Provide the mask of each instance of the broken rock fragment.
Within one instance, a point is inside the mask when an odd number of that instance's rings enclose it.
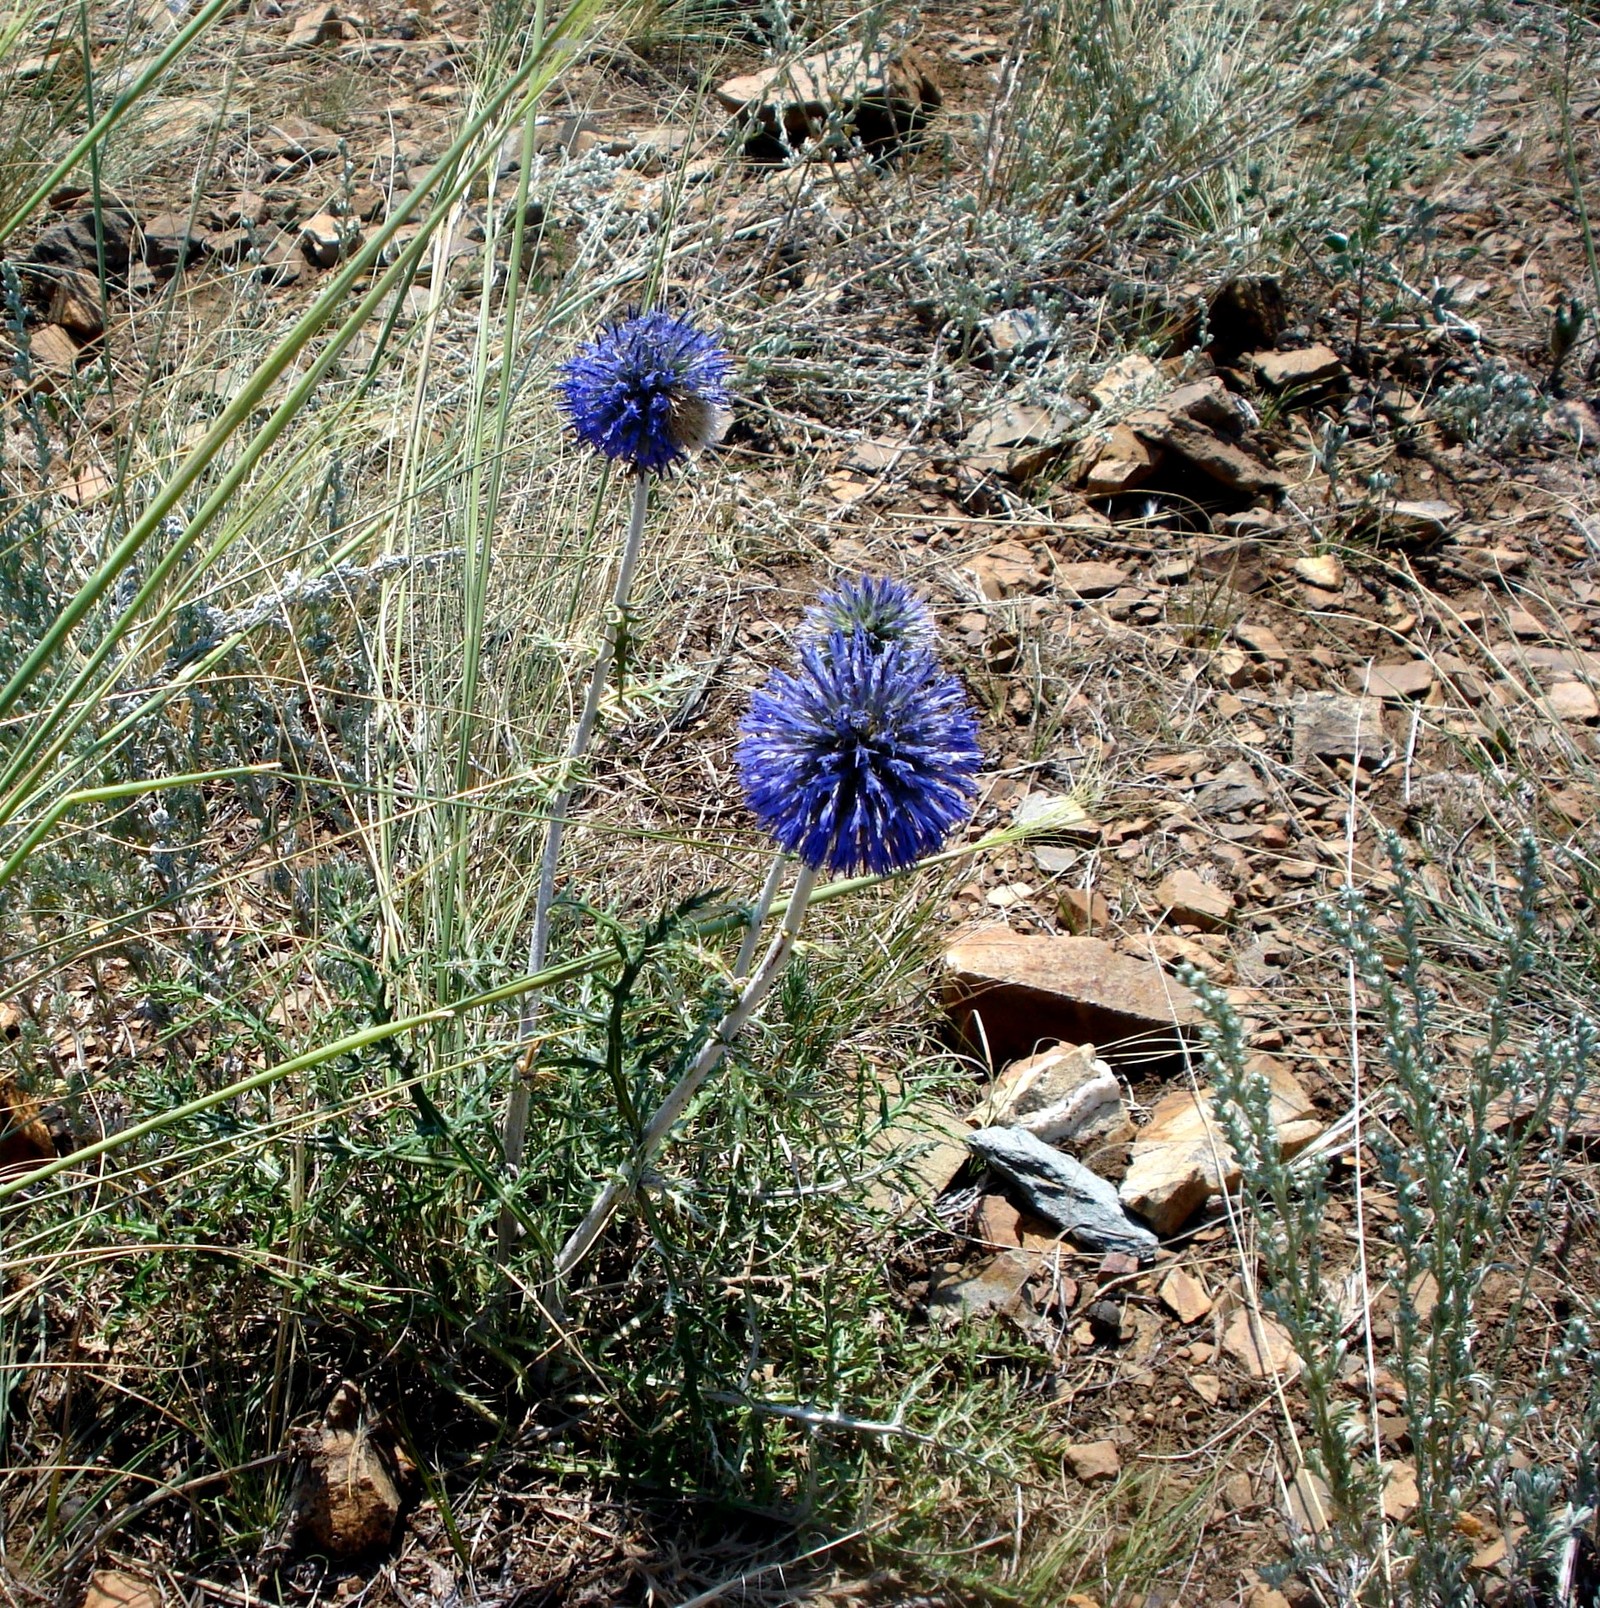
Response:
[[[989,1127],[970,1135],[968,1143],[974,1155],[1013,1184],[1030,1212],[1063,1228],[1078,1243],[1088,1249],[1126,1252],[1143,1260],[1152,1259],[1158,1246],[1155,1234],[1128,1218],[1113,1187],[1083,1165],[1018,1127]]]
[[[1152,1053],[1181,1052],[1184,1030],[1196,1028],[1199,1018],[1192,996],[1154,965],[1122,954],[1103,941],[1090,937],[1021,935],[998,926],[979,929],[951,945],[943,960],[944,1004],[964,1038],[999,1064],[1030,1054],[1051,1041],[1098,1045],[1101,1057],[1114,1065],[1120,1055],[1133,1054],[1146,1064]]]
[[[327,1557],[345,1558],[388,1547],[393,1540],[402,1509],[401,1485],[411,1466],[399,1448],[365,1413],[361,1389],[349,1380],[337,1386],[320,1426],[298,1431],[292,1440],[298,1461],[290,1502],[290,1529]]]
[[[830,125],[851,128],[868,151],[888,151],[923,125],[942,103],[942,92],[922,62],[910,51],[896,57],[862,44],[853,44],[728,80],[714,90],[715,98],[728,110],[744,117],[773,148],[775,158],[832,134]]]
[[[1308,694],[1295,705],[1293,717],[1292,758],[1297,768],[1313,758],[1330,764],[1337,759],[1369,765],[1382,763],[1390,755],[1390,745],[1384,733],[1382,702],[1378,697],[1325,693]]]
[[[1162,1236],[1173,1234],[1212,1197],[1239,1184],[1239,1169],[1226,1137],[1214,1118],[1214,1091],[1181,1088],[1163,1097],[1134,1141],[1131,1164],[1120,1188],[1121,1203],[1147,1221]],[[1291,1158],[1313,1140],[1323,1129],[1307,1095],[1285,1066],[1264,1055],[1254,1060],[1251,1068],[1267,1078],[1270,1090],[1272,1119],[1282,1154]]]
[[[1299,350],[1256,352],[1249,359],[1251,367],[1262,383],[1274,390],[1285,391],[1303,390],[1323,386],[1342,378],[1345,372],[1343,362],[1332,349],[1324,345],[1317,344]]]
[[[1096,1057],[1092,1046],[1057,1045],[1009,1066],[991,1087],[990,1093],[969,1119],[975,1126],[1018,1126],[1050,1144],[1073,1139],[1105,1139],[1128,1123],[1120,1085],[1108,1065]]]

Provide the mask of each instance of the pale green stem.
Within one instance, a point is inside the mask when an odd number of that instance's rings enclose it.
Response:
[[[733,979],[741,982],[748,973],[762,929],[766,921],[782,878],[786,857],[780,853],[774,857],[756,904],[753,910],[732,971]]]
[[[612,613],[592,666],[585,702],[569,744],[559,789],[551,801],[537,889],[527,971],[530,975],[543,969],[548,947],[550,916],[566,818],[574,789],[574,771],[587,752],[624,627],[627,608],[640,553],[649,494],[650,477],[641,470],[635,478],[630,521],[612,595]],[[515,1177],[524,1159],[531,1090],[520,1068],[510,1093],[501,1141],[507,1179]],[[536,991],[525,998],[518,1035],[525,1042],[533,1037],[543,995]],[[505,1261],[516,1231],[515,1215],[503,1210],[500,1221],[500,1256]]]
[[[641,1135],[628,1166],[605,1185],[587,1215],[566,1242],[555,1264],[556,1279],[566,1279],[596,1243],[615,1209],[635,1188],[667,1133],[678,1122],[693,1097],[753,1017],[790,958],[813,889],[816,873],[811,866],[801,865],[782,925],[760,966],[687,1071],[662,1102]]]

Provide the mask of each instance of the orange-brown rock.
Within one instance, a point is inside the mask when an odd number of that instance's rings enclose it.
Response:
[[[1134,1054],[1147,1062],[1152,1054],[1181,1049],[1181,1029],[1195,1027],[1199,1018],[1191,995],[1154,965],[1121,954],[1104,941],[1088,937],[1019,935],[1001,926],[978,929],[952,944],[943,959],[943,1003],[965,1039],[997,1064],[1030,1054],[1051,1041],[1097,1045],[1099,1054],[1114,1065],[1120,1054]]]

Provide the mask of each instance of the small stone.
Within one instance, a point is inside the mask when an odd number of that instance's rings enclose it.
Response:
[[[1090,388],[1089,394],[1099,408],[1123,407],[1152,397],[1163,384],[1162,372],[1149,357],[1137,352],[1130,352],[1117,359],[1106,370],[1097,383]]]
[[[298,281],[304,273],[304,258],[295,235],[287,230],[281,230],[260,249],[255,275],[262,283],[277,286],[289,285]]]
[[[1536,641],[1550,637],[1551,633],[1548,626],[1536,616],[1525,609],[1513,608],[1506,613],[1506,625],[1515,638],[1525,641]]]
[[[1262,1379],[1271,1375],[1288,1378],[1298,1373],[1300,1365],[1287,1332],[1279,1325],[1265,1316],[1253,1316],[1248,1309],[1240,1308],[1223,1332],[1222,1347],[1243,1366],[1252,1378]]]
[[[1549,708],[1560,720],[1578,723],[1592,723],[1600,719],[1600,704],[1591,688],[1583,683],[1571,680],[1558,682],[1551,686],[1546,696]]]
[[[1337,593],[1342,590],[1346,577],[1345,567],[1337,557],[1331,555],[1307,555],[1296,559],[1292,567],[1296,576],[1310,585],[1326,591]]]
[[[1092,1046],[1058,1045],[1010,1065],[991,1087],[987,1096],[967,1119],[976,1127],[1018,1126],[1051,1144],[1080,1136],[1098,1138],[1126,1127],[1127,1117],[1120,1085],[1108,1066],[1096,1058]]]
[[[931,1291],[928,1305],[935,1314],[947,1320],[996,1315],[1013,1317],[1026,1326],[1035,1316],[1025,1294],[1025,1286],[1038,1267],[1036,1257],[1017,1248],[1003,1251],[975,1273]]]
[[[1343,378],[1345,371],[1342,361],[1331,348],[1319,343],[1300,350],[1288,351],[1254,352],[1248,359],[1250,366],[1263,384],[1277,391],[1302,390],[1325,385]]]
[[[1108,1439],[1094,1442],[1070,1445],[1063,1449],[1063,1454],[1069,1467],[1076,1478],[1085,1483],[1115,1478],[1120,1472],[1121,1466],[1116,1444]]]
[[[188,265],[200,255],[202,241],[191,228],[187,216],[167,213],[155,216],[141,226],[143,261],[157,273],[166,273]]]
[[[1325,1482],[1308,1468],[1302,1467],[1296,1473],[1288,1488],[1289,1517],[1293,1526],[1309,1534],[1323,1533],[1330,1527],[1332,1508],[1331,1492]]]
[[[1251,654],[1278,669],[1286,668],[1290,661],[1290,655],[1272,629],[1264,624],[1248,622],[1240,622],[1234,626],[1232,634]]]
[[[1149,1121],[1134,1140],[1131,1164],[1119,1190],[1122,1203],[1164,1236],[1173,1234],[1211,1197],[1238,1184],[1238,1167],[1225,1136],[1215,1122],[1213,1092],[1208,1088],[1195,1090],[1175,1089],[1156,1104]],[[1267,1078],[1275,1131],[1284,1157],[1293,1156],[1321,1132],[1322,1125],[1303,1089],[1283,1065],[1271,1056],[1252,1057],[1251,1069]]]
[[[295,1432],[293,1442],[298,1464],[289,1499],[291,1528],[329,1556],[343,1558],[389,1546],[393,1538],[401,1512],[400,1484],[403,1467],[389,1438],[379,1436],[365,1414],[360,1388],[347,1380],[336,1389],[320,1426]]]
[[[992,927],[975,931],[951,945],[944,958],[942,988],[945,1005],[963,1036],[1002,1062],[1032,1054],[1040,1044],[1054,1041],[1124,1046],[1146,1066],[1152,1052],[1180,1050],[1182,1029],[1196,1027],[1199,1019],[1192,997],[1152,964],[1123,955],[1098,938],[1024,935]]]
[[[1212,931],[1226,925],[1231,918],[1235,907],[1234,897],[1228,891],[1204,880],[1193,870],[1183,868],[1168,875],[1157,888],[1156,898],[1166,908],[1170,921],[1195,926],[1204,931]]]
[[[1218,1376],[1208,1373],[1201,1373],[1190,1376],[1189,1385],[1207,1406],[1215,1406],[1220,1398],[1222,1383]]]
[[[269,132],[267,147],[271,154],[282,161],[294,163],[311,163],[334,160],[339,154],[339,136],[331,129],[305,118],[290,115],[273,124]],[[258,215],[251,217],[239,214],[237,222],[262,222],[266,216],[264,202]],[[236,202],[248,202],[256,199],[247,195],[236,198]]]
[[[1160,450],[1149,445],[1126,424],[1118,424],[1084,457],[1079,473],[1079,479],[1085,493],[1091,496],[1109,496],[1136,488],[1150,478],[1160,465]]]
[[[1388,1465],[1385,1471],[1382,1506],[1385,1516],[1395,1523],[1404,1523],[1413,1515],[1420,1503],[1420,1498],[1415,1469],[1410,1463],[1396,1462]]]
[[[1593,451],[1600,443],[1600,415],[1591,404],[1580,399],[1562,399],[1551,404],[1546,414],[1546,421],[1550,429],[1557,435],[1576,444],[1581,451]]]
[[[29,360],[37,378],[42,378],[48,388],[53,388],[53,380],[68,378],[75,372],[79,356],[78,347],[69,334],[57,325],[47,324],[30,329],[27,334],[26,348]]]
[[[1096,562],[1059,564],[1053,571],[1053,580],[1058,589],[1086,599],[1104,596],[1117,590],[1126,579],[1127,572],[1119,566]]]
[[[162,1597],[152,1584],[126,1572],[112,1570],[95,1572],[91,1577],[81,1608],[161,1608]]]
[[[974,1236],[982,1242],[993,1247],[1021,1246],[1021,1213],[1004,1195],[988,1194],[981,1200],[974,1222]]]
[[[1043,591],[1047,583],[1039,564],[1031,552],[1019,543],[1006,540],[971,560],[966,568],[976,581],[981,595],[990,602],[1013,596]]]
[[[1461,510],[1453,505],[1439,500],[1403,500],[1395,503],[1386,513],[1384,522],[1391,534],[1416,539],[1438,539],[1446,535],[1461,518]]]
[[[1314,758],[1329,764],[1338,759],[1367,764],[1376,763],[1387,757],[1390,750],[1384,731],[1381,699],[1374,697],[1353,696],[1337,693],[1310,693],[1295,704],[1293,714],[1292,759],[1297,767]]]
[[[1174,1266],[1169,1272],[1159,1288],[1158,1294],[1163,1303],[1185,1325],[1197,1322],[1211,1311],[1214,1303],[1201,1282],[1182,1269]]]
[[[1010,1181],[1016,1188],[1030,1213],[1063,1227],[1080,1245],[1090,1249],[1123,1251],[1147,1261],[1153,1257],[1158,1244],[1154,1235],[1126,1215],[1114,1187],[1086,1167],[1019,1127],[987,1127],[969,1135],[968,1145],[978,1159]]]
[[[306,221],[301,227],[300,241],[302,252],[313,265],[320,268],[332,268],[339,261],[344,249],[345,235],[339,220],[326,213],[318,213]]]
[[[1250,1476],[1244,1473],[1235,1473],[1223,1481],[1220,1489],[1224,1507],[1231,1513],[1245,1512],[1256,1505],[1254,1484]],[[1210,1376],[1220,1395],[1220,1381],[1215,1380],[1214,1376]],[[1269,1589],[1257,1587],[1258,1592]],[[1259,1608],[1269,1608],[1265,1603]]]
[[[50,323],[65,328],[79,345],[98,339],[104,332],[104,321],[101,311],[98,287],[84,276],[73,274],[52,288],[48,317]]]
[[[289,35],[288,44],[291,49],[306,49],[342,43],[349,34],[347,26],[341,18],[336,5],[316,5],[296,21]]]
[[[1122,1342],[1124,1326],[1124,1307],[1120,1302],[1109,1300],[1100,1300],[1092,1303],[1086,1310],[1085,1315],[1092,1343],[1115,1346]]]
[[[1436,679],[1433,666],[1427,660],[1412,660],[1405,662],[1371,667],[1362,673],[1360,692],[1390,701],[1404,701],[1424,697],[1432,688]]]
[[[1289,1598],[1283,1593],[1264,1584],[1253,1587],[1246,1601],[1245,1608],[1292,1608]],[[1234,1476],[1245,1479],[1248,1483],[1248,1476]],[[1245,1505],[1253,1505],[1253,1501]]]
[[[1228,815],[1248,810],[1267,801],[1267,796],[1260,786],[1256,774],[1247,762],[1240,760],[1230,764],[1196,792],[1193,802],[1197,813],[1206,817]]]
[[[1024,309],[1006,309],[980,322],[979,327],[987,343],[991,367],[1001,367],[1015,360],[1042,356],[1051,348],[1052,334],[1048,321],[1038,313]]]

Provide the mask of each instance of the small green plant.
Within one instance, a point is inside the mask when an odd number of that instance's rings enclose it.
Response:
[[[1486,1515],[1514,1538],[1511,1566],[1517,1601],[1546,1602],[1551,1570],[1592,1502],[1600,1331],[1593,1311],[1580,1311],[1540,1339],[1538,1362],[1527,1363],[1530,1328],[1539,1321],[1533,1276],[1553,1251],[1569,1128],[1593,1076],[1600,1031],[1585,1015],[1529,1030],[1529,978],[1540,966],[1539,855],[1525,839],[1474,1051],[1462,1065],[1441,1018],[1424,938],[1425,903],[1396,839],[1388,840],[1393,885],[1380,905],[1348,888],[1322,918],[1346,958],[1352,1001],[1365,1000],[1371,1013],[1351,1055],[1356,1143],[1369,1151],[1377,1183],[1362,1183],[1363,1154],[1356,1153],[1358,1224],[1368,1191],[1381,1189],[1393,1204],[1392,1251],[1382,1267],[1343,1266],[1329,1231],[1330,1162],[1326,1155],[1290,1162],[1278,1146],[1266,1079],[1248,1072],[1241,1023],[1222,992],[1197,972],[1190,975],[1206,1019],[1206,1062],[1215,1084],[1219,1118],[1241,1167],[1240,1203],[1257,1230],[1263,1308],[1288,1332],[1298,1358],[1312,1433],[1302,1455],[1328,1492],[1326,1524],[1299,1535],[1295,1563],[1327,1585],[1338,1603],[1454,1605],[1477,1601],[1468,1573]],[[1401,1386],[1416,1481],[1416,1510],[1399,1522],[1384,1512],[1386,1465],[1377,1442],[1373,1307],[1385,1298],[1393,1307],[1392,1369]],[[1569,1377],[1589,1396],[1571,1415],[1580,1434],[1564,1459],[1546,1450],[1558,1437],[1529,1438]],[[1386,1077],[1375,1088],[1363,1063],[1370,1043]],[[1359,1300],[1354,1319],[1346,1291],[1353,1276]],[[1531,1444],[1545,1462],[1518,1456]]]
[[[1541,431],[1545,404],[1537,386],[1529,377],[1486,354],[1469,376],[1442,389],[1433,401],[1432,412],[1453,438],[1492,452],[1518,452],[1530,444]]]

